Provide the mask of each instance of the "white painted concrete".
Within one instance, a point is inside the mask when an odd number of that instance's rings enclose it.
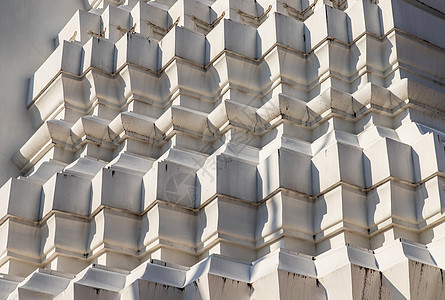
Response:
[[[3,298],[117,299],[164,298],[204,299],[307,299],[343,299],[444,298],[443,275],[445,152],[445,66],[444,37],[435,29],[445,26],[445,15],[420,1],[408,0],[286,1],[183,0],[129,1],[102,1],[79,2],[88,9],[70,13],[54,34],[60,44],[26,76],[32,78],[29,99],[23,98],[22,111],[29,110],[27,124],[36,126],[33,136],[21,132],[12,160],[22,176],[9,179],[0,190],[0,272],[7,274],[0,281]],[[27,88],[14,87],[14,93],[23,93]]]

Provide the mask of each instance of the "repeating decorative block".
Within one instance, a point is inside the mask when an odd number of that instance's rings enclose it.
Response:
[[[87,11],[78,11],[58,34],[54,52],[31,77],[27,105],[37,130],[12,158],[23,176],[9,181],[0,189],[0,272],[8,273],[0,279],[0,296],[20,298],[114,299],[169,298],[202,299],[239,298],[247,299],[332,298],[444,298],[442,281],[444,228],[445,113],[443,84],[445,56],[439,29],[444,21],[442,13],[420,2],[387,0],[374,1],[190,0],[118,1],[85,1]]]

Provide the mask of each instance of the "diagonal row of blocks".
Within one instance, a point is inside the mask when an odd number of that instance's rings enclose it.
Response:
[[[185,299],[217,299],[229,297],[240,299],[288,299],[294,297],[321,299],[339,298],[346,299],[355,299],[359,297],[387,299],[400,297],[407,298],[416,298],[421,295],[430,298],[442,298],[445,292],[445,287],[441,278],[443,271],[434,261],[436,253],[419,245],[401,240],[397,240],[383,250],[376,253],[347,245],[314,258],[277,251],[251,263],[235,261],[215,254],[188,268],[153,260],[144,263],[131,271],[125,271],[98,265],[89,266],[75,277],[71,274],[43,269],[38,269],[22,281],[14,276],[3,277],[0,281],[2,287],[1,296],[8,296],[23,299],[29,298],[90,299],[141,299],[145,297]],[[387,255],[392,255],[389,261]]]
[[[107,259],[108,252],[123,255],[130,266],[138,264],[139,259],[150,256],[189,265],[209,253],[219,253],[248,260],[261,256],[278,247],[296,249],[307,254],[322,253],[337,244],[352,242],[373,250],[395,238],[402,237],[429,244],[441,231],[440,221],[443,209],[443,146],[437,133],[418,132],[418,143],[432,146],[419,148],[417,152],[410,146],[388,136],[397,137],[397,133],[388,129],[386,135],[378,137],[375,142],[362,150],[355,135],[334,128],[314,142],[312,146],[286,136],[281,137],[281,148],[259,150],[247,145],[240,147],[235,135],[224,148],[208,157],[196,154],[195,161],[177,146],[155,161],[124,152],[106,168],[104,163],[87,157],[81,158],[46,180],[34,174],[27,178],[12,179],[2,188],[3,210],[2,227],[10,238],[4,245],[5,263],[10,259],[27,260],[33,266],[50,263],[60,255],[87,262],[96,259]],[[31,237],[17,244],[16,235]],[[367,135],[377,127],[361,132]],[[319,143],[326,145],[317,151]],[[171,243],[182,245],[171,248]]]
[[[141,102],[148,102],[153,111],[162,110],[178,95],[184,95],[181,104],[208,112],[214,107],[207,102],[215,103],[220,97],[245,98],[254,106],[278,92],[307,101],[323,90],[331,86],[349,93],[355,91],[367,82],[372,82],[382,86],[387,86],[400,77],[418,77],[412,72],[417,67],[423,74],[429,69],[437,69],[437,53],[435,61],[422,61],[422,65],[413,67],[411,63],[409,72],[397,66],[404,61],[412,61],[410,54],[398,50],[406,47],[421,50],[423,46],[413,46],[410,40],[398,31],[392,32],[395,25],[384,18],[380,19],[377,4],[359,1],[353,6],[361,9],[361,14],[348,14],[327,6],[321,9],[304,23],[287,16],[274,13],[257,29],[229,19],[223,19],[206,35],[198,33],[186,27],[175,26],[159,40],[139,34],[125,34],[118,41],[110,39],[88,35],[88,39],[70,43],[61,38],[59,47],[34,75],[31,83],[29,107],[38,112],[36,124],[58,115],[73,123],[81,114],[94,113],[98,105],[102,108],[97,114],[106,119],[112,118],[135,98]],[[92,13],[80,12],[73,19],[75,31],[86,31],[100,28],[101,17]],[[355,30],[348,35],[342,36],[346,30],[337,29],[339,24]],[[237,92],[239,88],[257,95],[252,100],[243,93]],[[228,83],[230,88],[225,97],[219,94]],[[190,64],[205,66],[206,71],[193,68]],[[69,112],[59,113],[64,102]],[[319,30],[319,22],[325,22],[326,30]],[[387,23],[384,30],[379,26],[383,19]],[[201,101],[193,101],[191,97],[199,97]],[[372,54],[366,50],[370,47],[374,49]],[[318,29],[311,34],[311,26]],[[256,64],[248,61],[261,59]],[[278,86],[273,88],[275,81],[279,81]],[[368,21],[365,16],[375,16]],[[239,37],[244,43],[237,43]],[[227,53],[234,53],[234,58]],[[220,58],[225,50],[226,55]]]

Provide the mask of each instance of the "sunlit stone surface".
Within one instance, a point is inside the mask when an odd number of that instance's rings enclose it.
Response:
[[[84,8],[76,12],[55,38],[56,49],[30,78],[27,105],[36,132],[16,152],[12,159],[22,176],[8,180],[0,190],[0,296],[6,299],[313,299],[445,299],[445,59],[445,7],[437,4],[412,0],[164,0],[144,1],[84,0]]]

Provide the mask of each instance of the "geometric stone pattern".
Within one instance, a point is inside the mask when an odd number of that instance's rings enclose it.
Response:
[[[0,272],[5,274],[0,280],[0,295],[12,299],[177,299],[353,299],[444,298],[445,230],[445,38],[438,28],[445,28],[445,13],[419,2],[395,0],[294,1],[268,0],[186,0],[124,1],[85,1],[87,9],[76,12],[56,38],[58,46],[30,80],[28,105],[37,131],[17,152],[12,159],[23,175],[9,180],[0,190]]]

